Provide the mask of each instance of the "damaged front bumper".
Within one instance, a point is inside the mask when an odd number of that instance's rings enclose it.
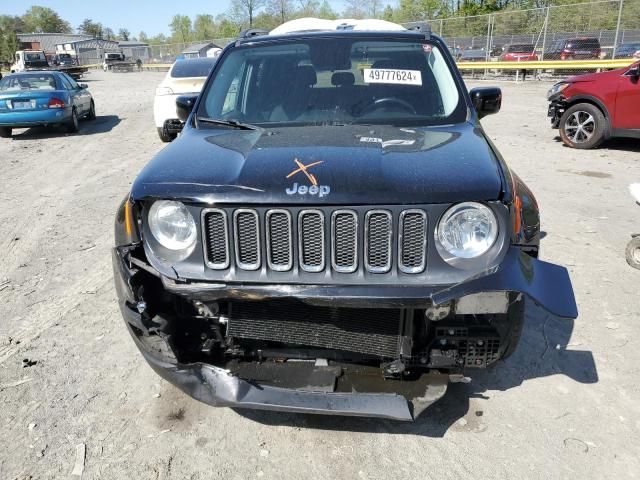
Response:
[[[473,317],[470,311],[463,311],[461,299],[474,299],[465,308],[483,308],[483,298],[493,298],[488,292],[505,292],[521,306],[517,313],[505,316],[509,322],[508,339],[495,358],[504,358],[514,349],[519,337],[526,308],[538,304],[556,317],[577,318],[577,310],[569,276],[564,268],[535,259],[516,248],[511,248],[499,267],[461,283],[447,286],[332,286],[235,284],[177,282],[162,276],[143,260],[133,254],[134,247],[118,247],[113,250],[113,261],[120,307],[131,335],[147,361],[158,374],[191,396],[210,405],[295,412],[374,417],[410,421],[443,396],[450,380],[465,381],[466,369],[477,364],[461,361],[447,364],[449,356],[441,338],[426,354],[411,352],[411,346],[399,346],[400,358],[388,363],[384,376],[379,368],[349,364],[332,357],[329,350],[316,350],[321,361],[293,361],[290,348],[287,362],[258,348],[260,357],[247,362],[204,361],[199,357],[182,354],[175,344],[175,325],[191,321],[178,315],[174,318],[154,306],[168,297],[174,297],[205,306],[224,301],[237,302],[262,302],[290,300],[316,308],[340,307],[345,308],[424,309],[453,304],[460,305],[459,317]],[[212,335],[203,345],[224,341]],[[411,382],[402,376],[412,373]],[[407,362],[412,357],[416,360],[412,365]],[[447,324],[433,321],[434,326]],[[420,363],[429,368],[420,369]],[[222,317],[215,321],[220,325]]]

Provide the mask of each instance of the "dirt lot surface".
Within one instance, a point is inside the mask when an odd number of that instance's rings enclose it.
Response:
[[[631,233],[640,230],[640,212],[627,192],[628,183],[640,180],[640,142],[615,142],[587,153],[563,147],[547,124],[544,93],[549,85],[533,82],[524,84],[504,83],[504,111],[483,123],[504,156],[537,195],[544,223],[543,258],[570,268],[580,312],[577,322],[529,319],[517,353],[491,371],[474,375],[472,384],[451,386],[446,396],[412,425],[379,420],[248,412],[211,408],[192,400],[154,374],[137,351],[124,326],[115,300],[110,257],[114,211],[138,171],[161,147],[152,120],[153,93],[162,73],[108,74],[92,71],[87,80],[97,105],[98,120],[84,124],[78,135],[32,129],[0,142],[0,352],[0,479],[69,479],[76,459],[76,444],[86,444],[84,479],[236,479],[255,478],[532,479],[637,478],[640,473],[638,438],[640,427],[638,284],[640,273],[626,265],[623,251]]]

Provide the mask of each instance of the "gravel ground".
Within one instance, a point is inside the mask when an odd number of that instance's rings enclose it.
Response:
[[[380,420],[308,416],[215,409],[195,402],[155,375],[138,353],[123,324],[115,301],[110,256],[114,212],[136,174],[161,147],[152,122],[152,96],[162,73],[108,74],[96,71],[86,79],[97,104],[98,120],[84,124],[78,135],[32,129],[0,142],[0,249],[0,479],[68,479],[76,459],[76,444],[86,444],[84,478],[124,479],[379,478],[457,479],[474,477],[492,479],[638,478],[640,469],[636,440],[640,429],[640,395],[638,379],[640,325],[637,321],[639,271],[627,267],[623,251],[631,233],[639,230],[640,209],[634,206],[626,186],[640,179],[640,142],[614,142],[587,153],[563,147],[547,124],[545,93],[548,83],[503,83],[504,111],[483,121],[502,154],[537,194],[545,233],[542,257],[570,268],[580,312],[577,322],[528,320],[519,348],[511,358],[490,371],[474,375],[472,384],[451,386],[446,396],[412,425]]]

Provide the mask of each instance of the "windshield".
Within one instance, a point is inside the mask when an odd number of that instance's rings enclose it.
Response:
[[[122,55],[117,53],[115,54],[106,54],[106,59],[109,60],[118,60],[120,59]]]
[[[8,76],[0,80],[0,91],[5,92],[13,91],[36,90],[56,90],[56,82],[54,76],[50,74],[24,74],[18,75]]]
[[[176,78],[201,77],[207,77],[212,68],[216,60],[211,58],[201,58],[203,59],[191,60],[182,60],[175,63],[171,70],[171,77]]]
[[[43,61],[45,60],[44,55],[43,55],[39,53],[25,53],[25,60],[29,62],[38,61]]]
[[[282,41],[261,46],[254,45],[233,49],[226,54],[212,81],[206,86],[197,116],[268,126],[368,123],[401,125],[431,125],[463,122],[466,117],[466,107],[450,69],[438,47],[433,44],[418,41],[341,38],[316,38],[310,39]]]

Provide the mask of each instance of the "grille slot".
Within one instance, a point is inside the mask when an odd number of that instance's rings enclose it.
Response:
[[[267,260],[269,268],[275,271],[287,271],[291,269],[293,265],[292,225],[291,215],[287,210],[269,210],[266,215]]]
[[[298,222],[300,268],[308,272],[319,272],[325,269],[325,248],[324,215],[322,211],[316,210],[304,210],[299,213]]]
[[[239,268],[246,270],[257,270],[260,266],[261,261],[260,254],[259,231],[259,219],[258,214],[255,210],[242,209],[234,211],[234,226],[235,244],[236,262]]]
[[[260,302],[232,302],[227,332],[230,337],[279,342],[290,344],[334,349],[386,357],[397,357],[399,346],[400,321],[401,309],[369,309],[322,307],[284,300]]]
[[[332,266],[335,271],[343,273],[352,273],[356,271],[358,263],[357,256],[357,246],[358,220],[357,215],[354,211],[348,210],[338,210],[332,213]]]
[[[205,239],[204,244],[206,245],[205,252],[205,260],[208,267],[214,269],[225,269],[229,267],[229,246],[227,217],[225,211],[218,209],[205,209],[202,213],[202,222],[205,226],[204,235]]]
[[[399,225],[399,269],[405,273],[419,273],[424,270],[426,263],[426,254],[427,234],[426,213],[422,210],[417,210],[406,210],[401,213]]]
[[[374,210],[367,212],[365,219],[365,266],[367,270],[373,273],[385,273],[389,271],[391,267],[392,226],[392,217],[390,212],[385,210]]]

